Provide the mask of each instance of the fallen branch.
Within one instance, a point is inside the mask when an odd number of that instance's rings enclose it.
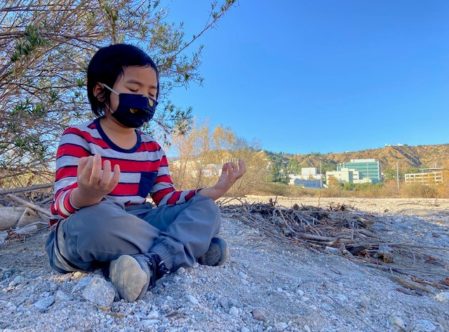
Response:
[[[6,189],[0,190],[0,195],[4,195],[18,193],[32,191],[40,189],[44,189],[51,188],[53,185],[53,183],[48,183],[46,184],[40,184],[27,187],[19,188]]]
[[[35,204],[25,200],[12,194],[7,194],[7,197],[11,199],[20,204],[30,208],[50,218],[51,216],[51,214],[45,209]]]

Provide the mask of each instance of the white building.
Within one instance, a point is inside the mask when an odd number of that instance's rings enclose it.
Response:
[[[313,167],[308,167],[310,168],[302,168],[301,170],[301,174],[299,175],[293,174],[289,174],[289,185],[298,185],[304,187],[308,187],[317,188],[322,187],[322,175],[317,173],[317,168]]]

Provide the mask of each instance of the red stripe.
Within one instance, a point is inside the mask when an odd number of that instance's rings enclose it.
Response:
[[[191,199],[195,194],[196,191],[195,190],[191,190],[185,197],[186,202],[187,201]]]
[[[111,191],[110,195],[121,196],[135,196],[138,194],[139,184],[120,183]]]
[[[67,191],[69,192],[65,195],[63,203],[64,204],[64,208],[71,214],[75,212],[76,210],[72,205],[70,202],[70,196],[73,189],[69,191]]]
[[[83,131],[77,128],[72,127],[67,129],[64,132],[64,134],[73,134],[77,135],[81,137],[89,143],[92,143],[97,145],[105,149],[106,149],[110,148],[108,144],[102,139],[98,138],[94,138],[90,133]]]
[[[176,203],[178,200],[181,194],[181,191],[176,191],[176,193],[175,191],[169,199],[168,198],[167,204],[176,204]]]
[[[159,144],[153,141],[151,142],[144,142],[140,145],[136,151],[139,152],[156,152],[161,150],[161,148]]]
[[[59,216],[64,217],[62,218],[67,218],[68,216],[69,215],[65,215],[61,210],[59,206],[59,199],[58,199],[56,200],[55,201],[55,209]]]
[[[168,175],[160,175],[162,176],[158,176],[155,181],[155,184],[158,183],[164,182],[172,184],[173,183],[171,177]]]
[[[57,200],[60,194],[65,191],[70,189],[78,187],[77,186],[77,182],[76,182],[72,183],[72,184],[62,188],[57,191],[54,196],[55,196],[55,200]]]
[[[58,169],[56,172],[56,181],[68,177],[77,177],[77,166],[66,166],[68,167],[63,167]]]
[[[117,163],[120,167],[120,172],[153,172],[158,171],[159,165],[159,161],[137,161],[118,159],[114,158],[102,157],[102,160],[109,160],[111,163],[112,169]]]
[[[82,157],[91,155],[91,153],[84,148],[78,145],[74,144],[66,143],[67,144],[60,145],[58,148],[56,158],[60,158],[62,156],[67,155],[81,158]]]
[[[160,161],[160,167],[167,167],[168,165],[168,161],[165,155],[163,155]]]
[[[163,197],[171,192],[175,191],[176,190],[172,187],[167,188],[163,189],[151,194],[151,196],[154,202],[155,202],[157,206]]]

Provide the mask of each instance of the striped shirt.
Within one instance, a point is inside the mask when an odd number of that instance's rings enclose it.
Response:
[[[136,129],[137,139],[136,145],[130,149],[123,149],[112,142],[102,129],[98,119],[82,125],[67,128],[62,135],[57,151],[56,160],[56,171],[53,202],[51,206],[51,212],[54,217],[51,223],[55,223],[62,218],[66,218],[77,211],[70,201],[71,192],[77,187],[77,167],[80,158],[97,154],[101,155],[102,161],[109,160],[113,169],[117,163],[120,167],[120,178],[118,184],[106,197],[114,201],[127,205],[144,203],[149,193],[153,201],[157,206],[181,204],[192,198],[199,190],[176,191],[170,176],[167,158],[161,146],[148,135]]]

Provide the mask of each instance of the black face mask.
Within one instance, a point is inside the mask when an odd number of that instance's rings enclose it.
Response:
[[[114,90],[105,84],[101,85],[119,96],[119,103],[116,111],[111,114],[115,119],[126,127],[135,128],[141,127],[142,125],[151,120],[155,112],[158,103],[155,99],[151,98],[141,95],[137,94],[119,93]]]

